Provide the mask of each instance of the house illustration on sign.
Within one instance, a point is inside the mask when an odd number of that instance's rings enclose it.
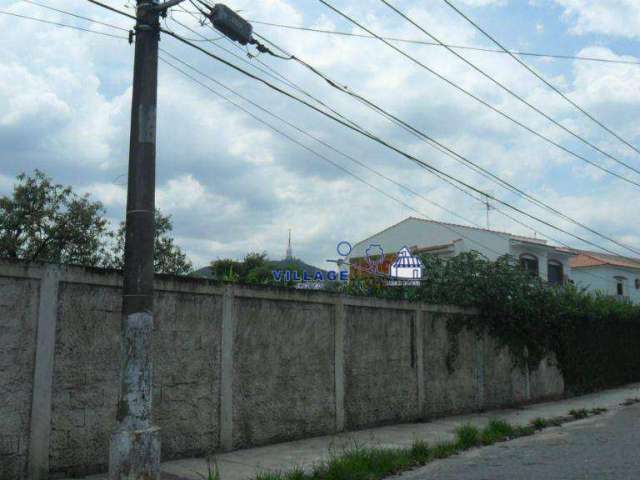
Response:
[[[422,278],[424,266],[422,262],[419,258],[412,255],[406,246],[399,251],[395,260],[389,267],[389,275],[394,278],[401,279],[417,280]]]

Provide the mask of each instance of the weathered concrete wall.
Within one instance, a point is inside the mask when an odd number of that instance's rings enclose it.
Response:
[[[333,369],[334,347],[334,332],[331,305],[313,304],[286,301],[278,302],[266,299],[241,298],[237,303],[234,343],[233,406],[233,446],[237,448],[323,434],[335,430],[335,402]]]
[[[435,312],[426,316],[422,337],[424,356],[425,403],[423,413],[425,417],[429,418],[468,411],[480,408],[482,403],[481,396],[483,392],[481,381],[482,369],[481,354],[482,344],[475,334],[464,330],[458,333],[454,338],[450,338],[450,334],[447,325],[451,315]]]
[[[0,478],[20,478],[26,471],[29,442],[30,414],[34,368],[39,291],[39,282],[33,279],[25,278],[16,279],[0,277]]]
[[[398,423],[418,419],[417,381],[414,346],[414,312],[410,310],[397,310],[351,306],[346,308],[345,367],[345,413],[347,429],[356,429],[382,423]]]
[[[495,340],[464,331],[452,337],[446,323],[458,315],[474,315],[473,311],[456,308],[347,297],[321,292],[226,286],[201,280],[158,276],[156,283],[154,346],[154,422],[161,427],[163,459],[184,457],[394,422],[403,422],[562,395],[563,380],[550,358],[542,362],[540,368],[531,372],[515,368],[507,350],[497,350]],[[45,478],[48,473],[83,474],[106,469],[110,433],[113,428],[119,381],[121,278],[117,271],[0,262],[0,479]]]

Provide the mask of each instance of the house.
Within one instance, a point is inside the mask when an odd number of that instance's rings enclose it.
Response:
[[[427,253],[447,258],[463,252],[476,251],[489,260],[495,260],[507,254],[517,258],[524,267],[533,274],[537,274],[544,280],[554,284],[564,283],[572,274],[569,259],[575,254],[570,250],[550,245],[544,240],[493,230],[422,219],[413,217],[409,217],[404,220],[381,231],[355,244],[348,259],[351,264],[373,264],[367,253],[367,249],[373,245],[379,246],[383,253],[378,262],[379,271],[389,273],[398,253],[406,246],[414,254]],[[429,272],[424,272],[427,277]]]
[[[630,301],[636,304],[640,303],[640,259],[636,259],[587,251],[575,251],[576,255],[571,258],[572,278],[577,286],[585,287],[588,291],[599,292],[613,296],[625,301]]]

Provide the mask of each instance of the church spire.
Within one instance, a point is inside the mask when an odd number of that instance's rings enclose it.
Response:
[[[288,246],[287,246],[285,258],[287,259],[291,259],[293,258],[291,240],[291,229],[289,229],[288,242]]]

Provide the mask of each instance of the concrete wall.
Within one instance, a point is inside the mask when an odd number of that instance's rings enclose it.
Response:
[[[447,321],[456,315],[475,315],[472,310],[341,296],[324,292],[226,286],[197,279],[158,277],[156,283],[154,346],[154,418],[162,430],[162,458],[185,457],[390,423],[404,422],[561,395],[564,389],[561,374],[550,359],[532,373],[514,368],[508,352],[496,350],[495,341],[465,331],[450,339]],[[48,475],[85,474],[106,469],[109,437],[114,424],[118,387],[121,277],[118,272],[79,268],[0,262],[0,479],[44,478]]]

